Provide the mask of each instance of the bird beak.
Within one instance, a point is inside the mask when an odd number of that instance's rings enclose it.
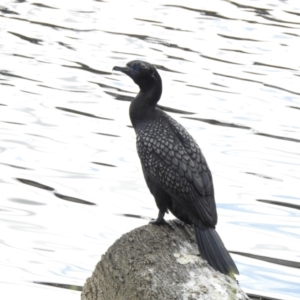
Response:
[[[130,76],[130,74],[132,71],[133,70],[127,67],[123,67],[115,66],[114,65],[113,70],[118,71],[120,71]]]
[[[113,70],[118,71],[120,71],[127,75],[134,80],[139,74],[138,72],[137,72],[131,68],[126,66],[127,67],[123,67],[115,66],[114,65]]]

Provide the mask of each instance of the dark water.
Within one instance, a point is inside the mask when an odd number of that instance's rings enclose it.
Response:
[[[232,252],[241,274],[239,278],[240,285],[249,294],[284,300],[300,298],[300,103],[300,54],[300,1],[251,0],[221,1],[50,1],[12,1],[2,0],[0,8],[0,172],[1,192],[0,215],[0,275],[1,295],[6,299],[16,299],[26,294],[26,299],[79,299],[81,286],[90,275],[101,255],[121,234],[146,223],[158,213],[144,182],[135,148],[135,136],[128,117],[129,102],[138,90],[133,82],[123,74],[112,73],[112,67],[137,58],[155,63],[163,79],[164,91],[160,104],[175,118],[186,127],[199,143],[213,172],[219,216],[218,231],[226,245]]]

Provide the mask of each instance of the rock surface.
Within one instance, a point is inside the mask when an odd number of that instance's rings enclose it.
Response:
[[[239,287],[235,279],[224,275],[210,267],[199,255],[194,236],[193,228],[187,225],[183,227],[171,221],[172,229],[167,226],[158,226],[150,224],[136,229],[124,235],[113,244],[102,257],[91,277],[86,280],[80,300],[157,300],[161,299],[172,300],[245,300],[249,299],[245,293]]]

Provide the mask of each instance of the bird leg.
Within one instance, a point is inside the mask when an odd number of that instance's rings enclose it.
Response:
[[[156,219],[152,221],[150,221],[151,224],[160,225],[165,224],[166,222],[164,219],[164,213],[159,210],[159,213],[157,219]]]
[[[150,224],[159,225],[167,225],[170,229],[174,229],[171,224],[167,222],[164,218],[164,214],[166,213],[164,213],[159,210],[159,213],[157,219],[154,220],[149,222]]]

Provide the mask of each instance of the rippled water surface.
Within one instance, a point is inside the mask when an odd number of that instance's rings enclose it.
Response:
[[[156,65],[163,79],[164,90],[160,105],[189,130],[201,147],[213,172],[219,216],[218,231],[227,247],[231,251],[240,271],[239,281],[242,288],[249,294],[285,300],[300,298],[300,150],[300,54],[300,0],[156,1],[12,1],[2,0],[0,8],[0,173],[1,191],[0,214],[0,286],[3,299],[18,299],[21,295],[28,299],[79,299],[81,287],[106,249],[122,234],[146,223],[157,215],[157,208],[145,185],[135,147],[135,135],[128,116],[129,102],[137,92],[137,86],[124,74],[112,72],[112,67],[136,59],[146,60]]]

